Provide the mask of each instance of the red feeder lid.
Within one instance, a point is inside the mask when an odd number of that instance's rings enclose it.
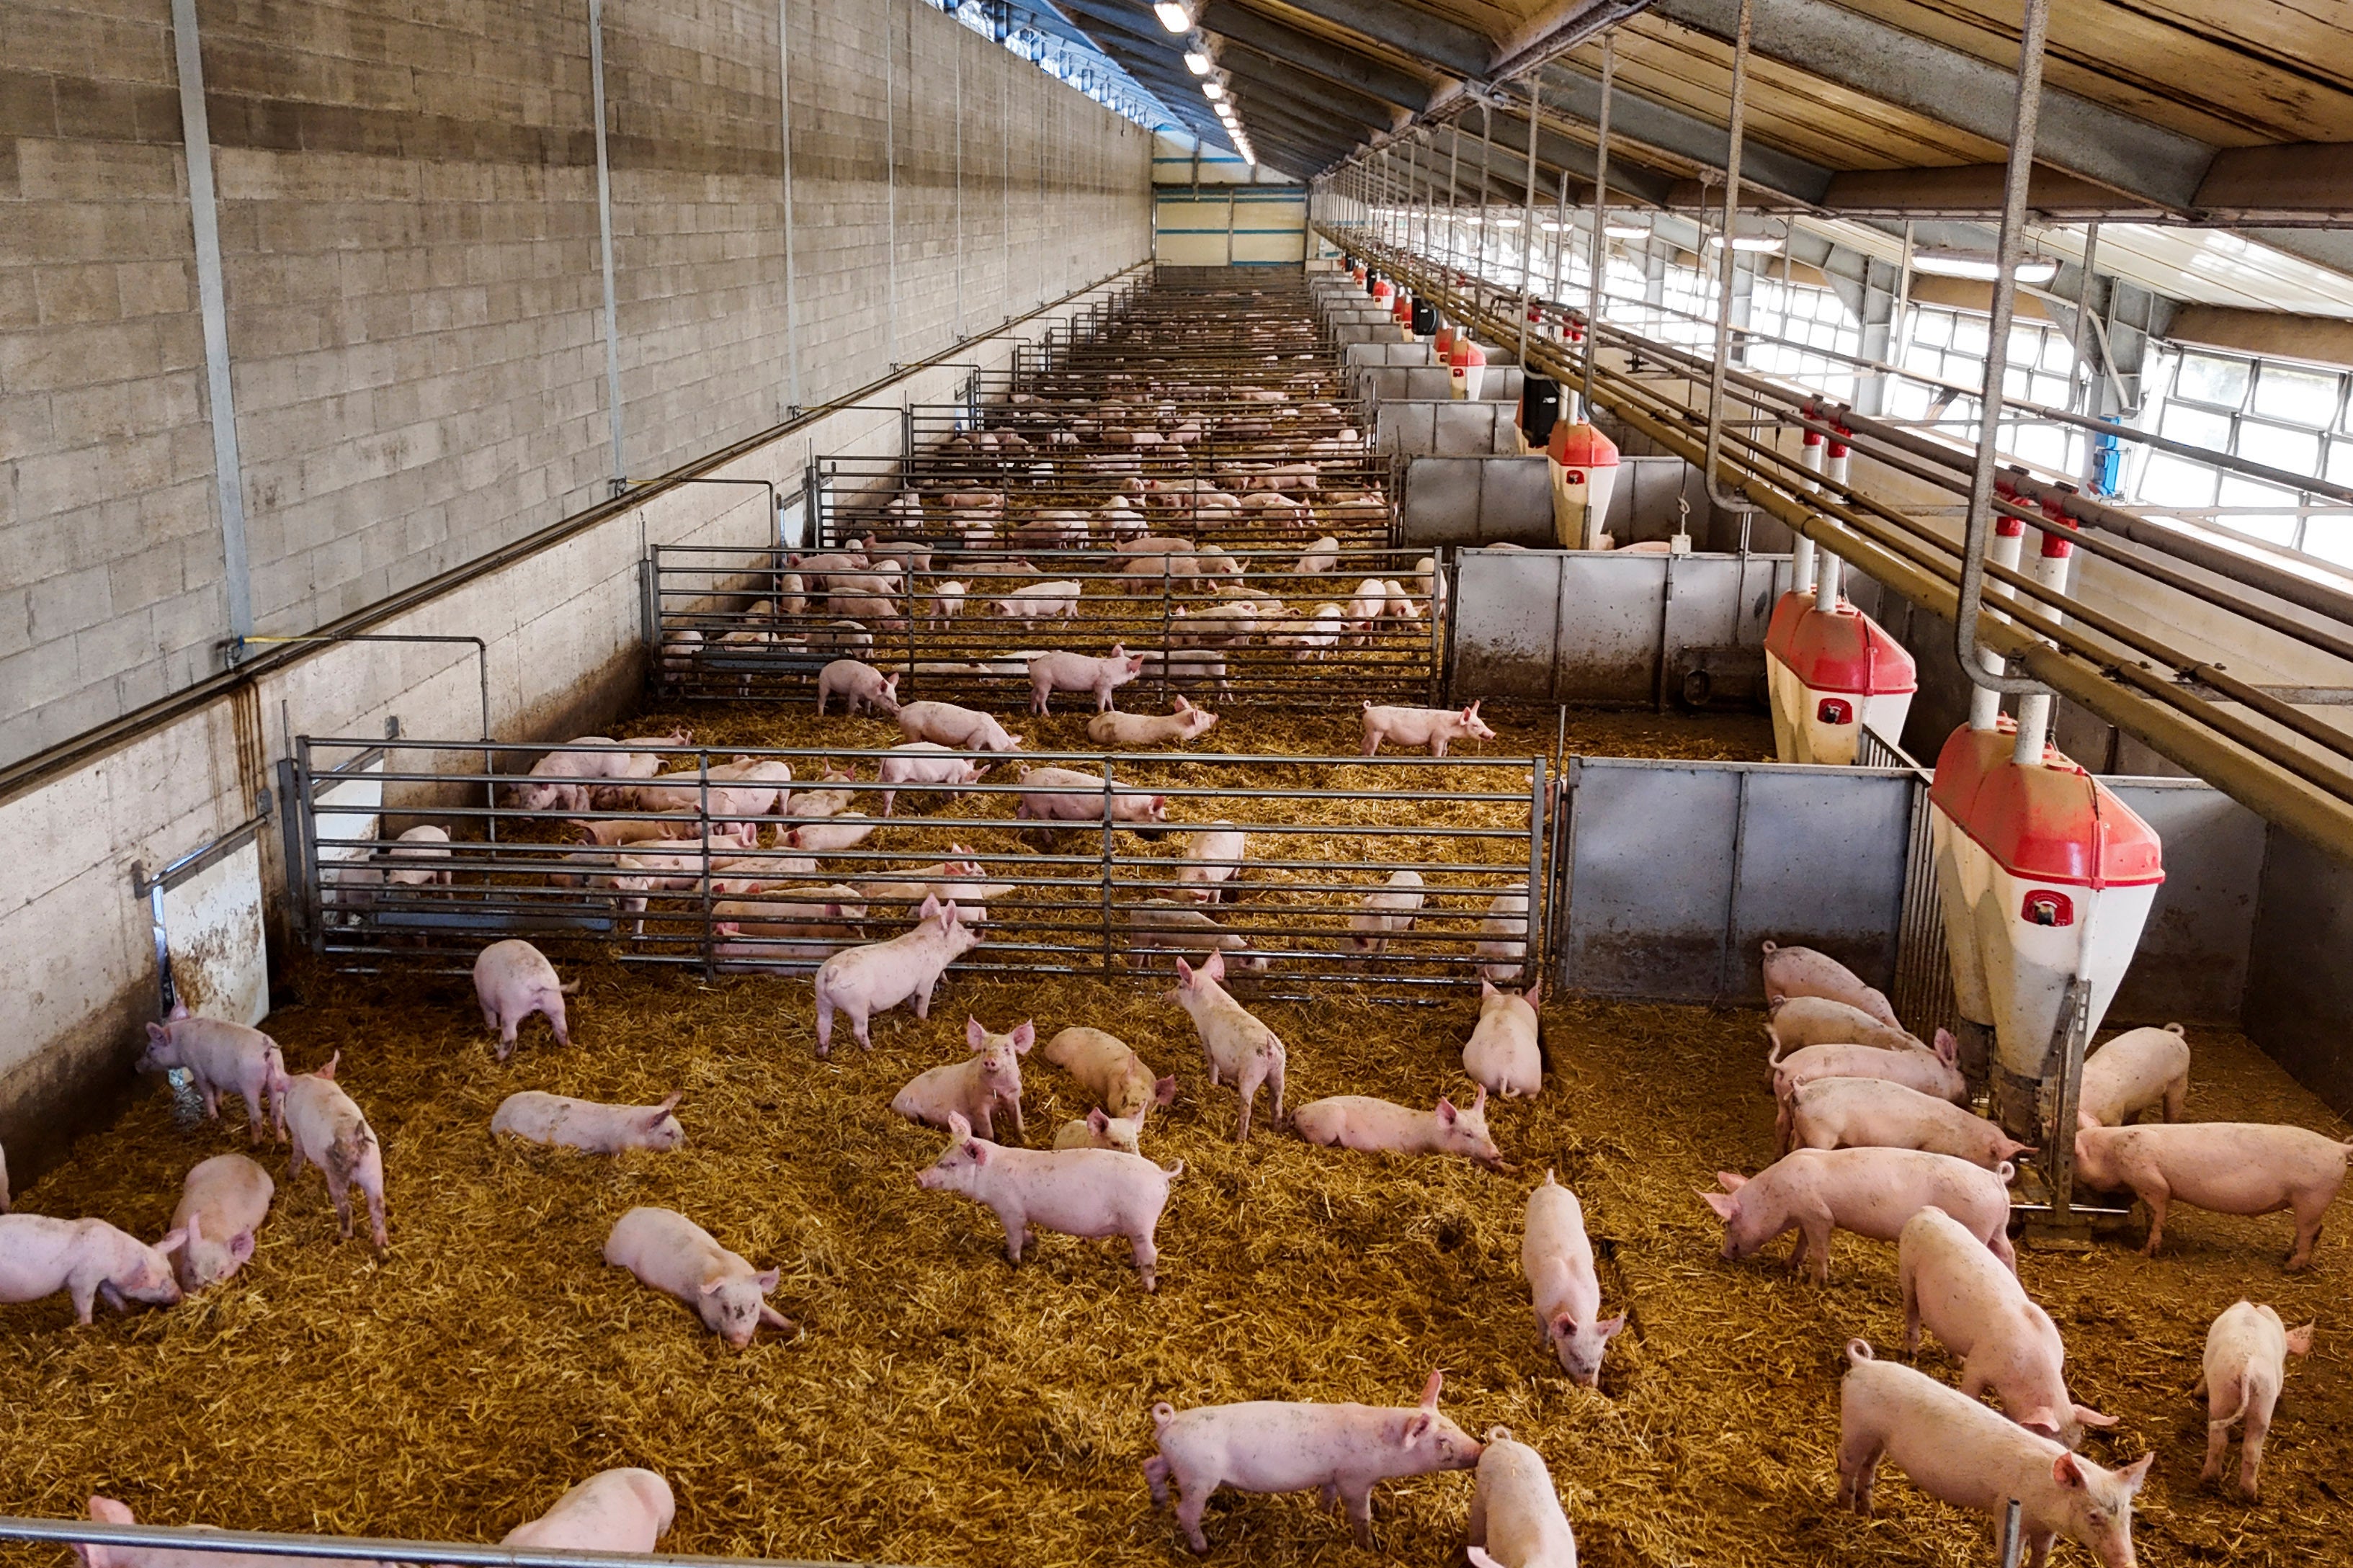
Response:
[[[1861,611],[1843,605],[1836,612],[1823,612],[1808,601],[1793,615],[1784,616],[1778,605],[1769,626],[1766,648],[1810,689],[1863,697],[1914,692],[1917,688],[1916,666],[1908,652]]]
[[[1620,465],[1620,452],[1613,442],[1591,423],[1556,423],[1547,444],[1547,453],[1552,461],[1565,468],[1613,468]]]
[[[1800,613],[1813,605],[1813,595],[1810,592],[1792,591],[1782,594],[1776,601],[1769,619],[1765,646],[1769,651],[1786,646],[1790,628]]]
[[[1487,362],[1483,348],[1470,339],[1467,334],[1457,338],[1449,352],[1448,362],[1451,367],[1461,368],[1484,365]]]
[[[2149,886],[2164,880],[2161,843],[2156,831],[2096,780],[2074,765],[2021,767],[2006,759],[1987,774],[1963,829],[2007,871],[2021,879],[2098,889],[2117,886]]]
[[[1443,358],[1450,353],[1458,331],[1451,323],[1439,326],[1433,339],[1434,351],[1439,357]]]
[[[1982,732],[1964,725],[1954,730],[1938,754],[1932,779],[1931,802],[1957,825],[1968,822],[1977,795],[1989,770],[2010,757],[2015,745],[2016,721],[2006,714],[1998,716],[1996,730]]]

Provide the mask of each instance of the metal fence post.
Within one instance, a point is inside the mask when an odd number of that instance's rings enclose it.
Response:
[[[1531,770],[1529,852],[1526,906],[1523,933],[1523,961],[1520,979],[1524,988],[1538,971],[1541,927],[1538,921],[1546,901],[1538,893],[1544,882],[1549,785],[1546,759],[1539,755],[1534,759]]]
[[[1101,846],[1102,968],[1103,975],[1108,980],[1111,973],[1113,942],[1113,761],[1106,754],[1103,763],[1103,785]]]

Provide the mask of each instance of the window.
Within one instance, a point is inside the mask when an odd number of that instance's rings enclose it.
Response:
[[[2348,438],[2348,377],[2344,373],[2197,350],[2181,352],[2158,413],[2155,428],[2165,437],[2223,452],[2294,475],[2325,476],[2335,482],[2353,481],[2353,438]],[[2218,524],[2233,531],[2343,563],[2353,562],[2353,518],[2331,503],[2306,492],[2160,451],[2148,457],[2135,494],[2141,503],[2174,509],[2214,509]]]
[[[1951,438],[1976,440],[1990,323],[1984,314],[1936,306],[1911,307],[1899,363],[1904,369],[1947,386],[1904,379],[1890,382],[1887,406],[1894,417],[1931,424]],[[2052,324],[2035,320],[2013,320],[2007,346],[2003,394],[2007,402],[2068,407],[2074,381],[2074,353],[2067,335]],[[2044,422],[2004,417],[1999,446],[2009,456],[2063,473],[2079,472],[2084,460],[2084,437],[2075,430]]]
[[[1746,362],[1755,368],[1850,400],[1856,385],[1853,366],[1824,355],[1808,353],[1793,344],[1803,344],[1844,354],[1860,355],[1862,340],[1861,324],[1832,289],[1760,275],[1752,280],[1748,321],[1752,331],[1790,341],[1787,343],[1753,342]]]

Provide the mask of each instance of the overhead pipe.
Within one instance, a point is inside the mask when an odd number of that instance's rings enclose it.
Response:
[[[1724,396],[1731,338],[1732,300],[1737,254],[1733,242],[1737,228],[1740,173],[1744,137],[1746,78],[1752,30],[1754,0],[1739,0],[1732,65],[1723,224],[1719,240],[1722,250],[1714,355],[1710,376],[1703,474],[1707,498],[1716,506],[1731,511],[1752,511],[1756,509],[1741,496],[1722,487],[1715,468],[1722,448]],[[1828,560],[1822,563],[1822,581],[1828,584],[1835,609],[1836,573]]]
[[[1590,421],[1595,370],[1599,344],[1599,326],[1607,249],[1606,221],[1610,119],[1614,83],[1614,30],[1603,34],[1599,106],[1597,121],[1597,159],[1592,231],[1589,247],[1589,284],[1580,394],[1581,418]]]
[[[1529,135],[1523,220],[1522,273],[1518,301],[1519,331],[1516,356],[1525,383],[1529,315],[1533,297],[1532,278],[1535,222],[1535,216],[1537,173],[1537,153],[1540,128],[1540,77],[1529,77]]]

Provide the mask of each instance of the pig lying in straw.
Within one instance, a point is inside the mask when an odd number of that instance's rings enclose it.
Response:
[[[891,1103],[894,1113],[939,1128],[948,1126],[951,1116],[961,1118],[986,1140],[995,1138],[995,1114],[1001,1110],[1009,1113],[1015,1132],[1023,1132],[1019,1057],[1030,1051],[1035,1040],[1034,1023],[1026,1020],[1008,1035],[992,1033],[976,1018],[968,1017],[966,1036],[970,1055],[963,1060],[927,1069],[903,1087]]]
[[[1852,1043],[1891,1049],[1931,1050],[1931,1046],[1898,1026],[1886,1024],[1857,1007],[1828,998],[1791,995],[1767,1005],[1765,1030],[1776,1052],[1788,1053],[1816,1044]]]
[[[1488,1091],[1481,1085],[1470,1108],[1460,1108],[1442,1096],[1432,1111],[1421,1111],[1368,1096],[1339,1096],[1315,1100],[1299,1108],[1293,1115],[1293,1128],[1305,1142],[1366,1152],[1382,1152],[1410,1155],[1462,1155],[1497,1172],[1507,1168],[1489,1132],[1484,1113]]]
[[[2034,1150],[2008,1136],[1999,1126],[1934,1095],[1881,1078],[1823,1078],[1799,1087],[1781,1103],[1783,1146],[1820,1150],[1870,1146],[1927,1150],[1954,1156],[1990,1169]]]
[[[1476,1467],[1483,1447],[1437,1409],[1444,1374],[1432,1372],[1415,1407],[1377,1407],[1355,1404],[1258,1401],[1201,1406],[1180,1412],[1166,1402],[1153,1405],[1158,1451],[1143,1468],[1155,1505],[1167,1505],[1175,1487],[1176,1521],[1195,1553],[1209,1550],[1200,1521],[1211,1494],[1222,1485],[1250,1492],[1316,1491],[1345,1505],[1356,1545],[1371,1548],[1371,1490],[1376,1482]]]
[[[607,1266],[627,1268],[643,1284],[676,1298],[696,1311],[703,1324],[734,1350],[748,1346],[761,1325],[790,1331],[795,1327],[763,1299],[779,1283],[778,1270],[755,1270],[744,1258],[722,1247],[704,1229],[672,1210],[641,1206],[630,1209],[616,1222],[605,1244],[603,1257]]]
[[[491,1124],[492,1134],[504,1133],[535,1143],[572,1148],[589,1153],[616,1154],[629,1149],[660,1152],[674,1151],[685,1142],[685,1132],[672,1112],[683,1096],[675,1092],[655,1106],[606,1104],[533,1089],[511,1095],[498,1107]]]
[[[1156,1078],[1128,1046],[1103,1030],[1073,1026],[1060,1031],[1044,1047],[1046,1059],[1070,1072],[1097,1102],[1087,1117],[1074,1120],[1058,1131],[1054,1147],[1114,1148],[1137,1153],[1140,1132],[1151,1110],[1173,1103],[1177,1083],[1173,1076]]]
[[[622,1468],[604,1470],[568,1489],[541,1517],[518,1526],[502,1538],[500,1545],[556,1551],[649,1553],[674,1521],[675,1504],[671,1489],[659,1474],[644,1468]]]
[[[1968,1086],[1956,1063],[1956,1043],[1949,1032],[1939,1030],[1936,1051],[1898,1050],[1857,1044],[1827,1044],[1806,1047],[1784,1057],[1777,1047],[1768,1058],[1769,1080],[1786,1119],[1788,1103],[1799,1089],[1820,1079],[1842,1078],[1873,1078],[1903,1085],[1957,1106],[1968,1102]]]
[[[1130,1242],[1143,1287],[1147,1292],[1156,1289],[1155,1229],[1173,1182],[1184,1173],[1184,1162],[1166,1169],[1143,1157],[1113,1150],[1088,1148],[1034,1151],[1005,1147],[977,1136],[962,1114],[949,1114],[950,1145],[917,1178],[923,1190],[956,1192],[992,1210],[1005,1228],[1008,1261],[1018,1267],[1029,1231],[1034,1227],[1092,1240],[1122,1236]]]
[[[1900,1023],[1883,994],[1865,984],[1846,966],[1813,949],[1801,946],[1783,946],[1768,941],[1762,944],[1762,968],[1765,994],[1768,1004],[1788,997],[1813,997],[1835,1001],[1856,1008],[1889,1028],[1901,1030]]]

